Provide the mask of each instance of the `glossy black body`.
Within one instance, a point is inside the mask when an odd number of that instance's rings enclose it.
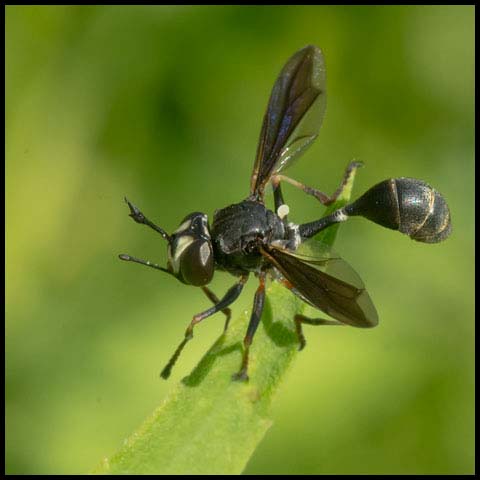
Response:
[[[199,287],[215,305],[193,316],[183,339],[160,375],[167,379],[185,344],[193,337],[194,326],[220,310],[226,315],[225,331],[230,319],[230,306],[238,297],[252,272],[259,280],[243,345],[241,369],[232,377],[236,380],[247,380],[249,349],[264,309],[266,280],[268,276],[281,283],[308,304],[336,320],[311,319],[299,314],[293,318],[301,349],[306,345],[301,324],[316,325],[345,324],[362,328],[370,328],[378,325],[378,314],[360,278],[341,258],[324,245],[305,242],[323,230],[352,216],[362,216],[385,227],[397,230],[420,242],[433,243],[446,239],[451,230],[449,209],[443,197],[426,183],[416,179],[404,178],[391,179],[380,182],[351,204],[341,207],[313,222],[298,224],[288,221],[289,209],[283,198],[280,182],[287,182],[313,196],[324,205],[332,205],[340,196],[360,163],[354,161],[348,166],[340,186],[331,196],[288,177],[282,173],[308,149],[318,134],[326,110],[326,81],[323,53],[311,44],[295,53],[286,63],[274,84],[263,121],[254,165],[250,180],[250,193],[247,199],[216,211],[210,227],[206,214],[195,212],[184,218],[178,228],[171,235],[144,216],[137,207],[127,200],[131,216],[136,222],[152,228],[168,242],[168,268],[124,254],[120,255],[120,259],[145,265],[169,274],[186,284]],[[236,282],[220,299],[207,287],[216,269],[227,271],[237,277]],[[268,185],[273,186],[274,210],[265,207],[265,193]]]
[[[239,275],[251,272],[258,272],[266,261],[260,252],[259,247],[268,245],[276,240],[282,240],[286,238],[286,230],[282,221],[274,212],[266,208],[264,204],[258,201],[248,199],[241,202],[216,211],[211,228],[211,235],[215,259],[217,268],[227,271],[235,275]]]

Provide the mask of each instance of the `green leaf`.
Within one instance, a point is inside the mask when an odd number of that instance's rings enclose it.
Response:
[[[262,320],[251,347],[249,370],[250,381],[246,383],[234,382],[231,377],[240,367],[243,341],[249,318],[247,313],[232,321],[228,332],[220,337],[201,360],[191,374],[174,387],[163,403],[125,443],[117,453],[102,462],[93,473],[127,474],[240,474],[257,446],[271,425],[270,408],[273,397],[298,351],[298,342],[292,318],[303,311],[305,303],[274,281],[268,289]],[[337,202],[328,208],[328,212],[346,203],[349,199],[354,179],[352,175]],[[332,245],[338,229],[337,224],[323,232],[317,238]]]

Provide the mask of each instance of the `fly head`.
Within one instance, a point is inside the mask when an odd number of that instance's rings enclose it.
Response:
[[[207,215],[199,212],[194,212],[183,219],[180,225],[177,229],[170,237],[168,249],[168,267],[172,274],[176,277],[183,283],[195,286],[203,286],[209,283],[213,276],[215,265]]]

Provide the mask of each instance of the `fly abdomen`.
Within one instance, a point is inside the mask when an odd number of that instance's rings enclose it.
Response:
[[[416,179],[403,177],[383,181],[374,186],[354,202],[344,207],[344,212],[349,216],[360,215],[387,228],[400,231],[415,240],[426,243],[437,243],[447,238],[451,231],[451,224],[449,208],[442,195],[423,181]]]

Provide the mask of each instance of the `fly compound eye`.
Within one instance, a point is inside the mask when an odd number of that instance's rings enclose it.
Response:
[[[207,284],[211,281],[214,271],[213,249],[210,241],[204,238],[187,235],[180,235],[173,238],[169,250],[169,261],[171,269],[176,277],[184,283],[196,286],[202,286]]]
[[[202,286],[208,284],[212,279],[214,271],[213,250],[210,242],[205,240],[195,240],[182,252],[179,260],[180,262],[180,272],[184,282],[191,285],[198,286]]]
[[[213,251],[208,224],[207,216],[200,212],[194,212],[183,219],[180,225],[171,237],[168,252],[170,269],[177,278],[184,283],[196,286],[203,286],[209,283],[213,276],[215,263],[213,256]]]

